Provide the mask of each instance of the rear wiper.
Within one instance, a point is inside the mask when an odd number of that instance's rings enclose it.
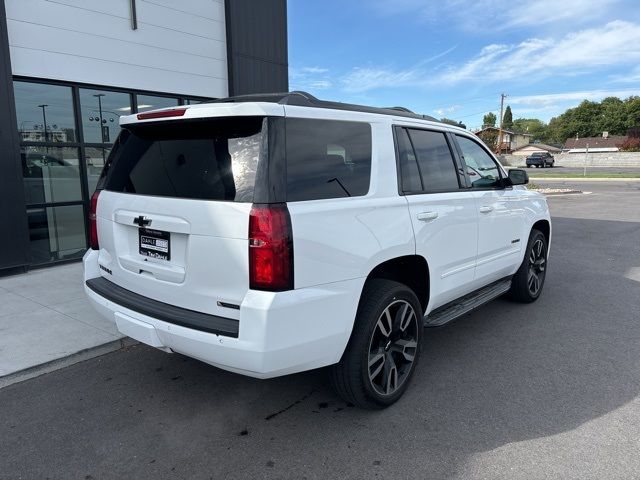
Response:
[[[351,195],[349,192],[342,183],[337,177],[335,177],[327,181],[327,183],[336,182],[338,183],[340,187],[341,187],[348,197],[351,197]]]

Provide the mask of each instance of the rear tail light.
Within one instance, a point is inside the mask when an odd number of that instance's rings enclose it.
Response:
[[[89,244],[90,248],[94,250],[98,250],[99,246],[97,230],[97,207],[100,190],[96,190],[93,194],[91,198],[90,204],[89,221]]]
[[[281,291],[293,289],[293,241],[290,217],[286,204],[254,204],[250,212],[249,231],[249,254],[250,288],[256,290]]]

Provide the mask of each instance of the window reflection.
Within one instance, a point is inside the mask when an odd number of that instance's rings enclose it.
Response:
[[[91,195],[95,191],[97,183],[103,168],[106,160],[108,157],[111,150],[110,148],[93,147],[85,147],[85,158],[87,171],[88,191]]]
[[[84,138],[84,142],[89,143],[113,143],[120,130],[119,123],[119,118],[124,115],[129,115],[131,111],[130,97],[129,94],[99,90],[80,89],[79,93],[80,97],[82,124]]]
[[[76,142],[75,125],[71,89],[70,87],[14,81],[14,90],[17,118],[17,125],[21,142]]]
[[[137,107],[139,112],[177,106],[179,103],[177,98],[161,97],[157,96],[141,95],[137,95]]]
[[[80,184],[78,148],[74,148],[23,146],[21,150],[21,158],[24,188],[26,203],[31,204],[57,202],[78,201],[82,200]]]
[[[59,260],[78,258],[82,256],[86,248],[84,217],[82,205],[74,205],[60,207],[32,208],[27,210],[30,241],[31,264],[39,264]]]

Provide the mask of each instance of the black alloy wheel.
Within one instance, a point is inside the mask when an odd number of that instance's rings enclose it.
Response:
[[[381,395],[390,395],[396,392],[406,381],[412,369],[416,354],[418,343],[418,318],[411,304],[404,300],[396,300],[386,307],[380,316],[372,333],[369,344],[368,363],[369,381],[374,390]]]
[[[517,301],[525,303],[529,303],[538,299],[541,293],[545,280],[546,274],[548,267],[548,247],[547,238],[540,230],[534,229],[530,233],[523,261],[517,272],[513,277],[510,292],[511,298]]]
[[[392,280],[374,278],[367,281],[363,290],[350,339],[340,361],[329,369],[330,379],[336,392],[345,400],[361,408],[372,409],[386,408],[398,400],[405,392],[416,369],[419,359],[423,328],[422,306],[414,291],[406,285]]]
[[[534,241],[529,254],[529,262],[527,280],[527,285],[529,292],[532,296],[537,296],[539,293],[543,283],[545,274],[546,258],[546,249],[542,239],[540,237]]]

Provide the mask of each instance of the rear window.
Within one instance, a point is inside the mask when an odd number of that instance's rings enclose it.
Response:
[[[105,167],[100,187],[113,191],[142,195],[239,202],[252,202],[257,168],[262,152],[267,150],[262,148],[265,119],[261,117],[235,117],[202,121],[161,122],[149,124],[136,124],[123,129]]]
[[[286,196],[287,201],[298,201],[359,196],[366,195],[369,189],[371,165],[371,126],[367,123],[310,119],[286,118],[286,161],[287,165]]]

